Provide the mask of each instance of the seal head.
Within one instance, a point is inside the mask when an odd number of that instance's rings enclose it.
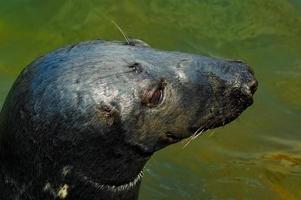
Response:
[[[252,71],[248,65],[239,61],[230,61],[177,52],[160,51],[145,45],[126,45],[121,42],[89,41],[59,49],[38,59],[24,69],[12,88],[3,107],[0,118],[0,140],[1,147],[0,154],[2,178],[0,184],[3,194],[3,198],[12,197],[12,191],[16,191],[14,198],[49,199],[63,198],[76,199],[137,199],[142,169],[145,163],[154,152],[166,146],[191,136],[197,131],[202,131],[224,125],[238,117],[252,102],[252,97],[257,87],[257,82]]]

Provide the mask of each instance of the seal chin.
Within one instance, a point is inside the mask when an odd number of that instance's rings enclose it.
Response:
[[[190,136],[183,136],[185,135],[170,132],[166,132],[164,135],[164,136],[161,137],[163,141],[165,141],[167,145],[176,143]]]

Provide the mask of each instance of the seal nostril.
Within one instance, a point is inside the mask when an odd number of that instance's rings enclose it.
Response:
[[[248,84],[251,92],[252,94],[253,95],[257,89],[258,83],[258,81],[254,79],[255,80],[253,80]]]

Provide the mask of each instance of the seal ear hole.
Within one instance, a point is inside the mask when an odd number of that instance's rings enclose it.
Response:
[[[142,96],[142,105],[144,105],[148,107],[153,107],[157,106],[162,103],[164,95],[164,89],[166,85],[166,84],[165,80],[161,79],[158,84],[154,87],[144,92],[144,94]]]

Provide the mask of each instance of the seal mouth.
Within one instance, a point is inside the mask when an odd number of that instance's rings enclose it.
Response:
[[[229,123],[233,121],[240,116],[240,114],[244,111],[238,111],[225,115],[227,116],[220,115],[222,116],[215,117],[208,120],[202,125],[198,126],[193,126],[188,128],[188,131],[192,134],[198,134],[203,133],[209,130],[224,126]],[[251,105],[253,101],[250,101],[249,103],[248,101],[248,105]]]
[[[225,117],[225,116],[216,117],[211,119],[207,120],[207,122],[202,125],[198,126],[193,126],[188,128],[188,132],[191,134],[181,134],[167,131],[161,138],[161,141],[165,143],[165,145],[173,144],[178,142],[184,139],[186,139],[192,136],[200,135],[200,134],[204,133],[209,130],[223,126],[231,122],[237,118],[241,113],[242,112],[236,112],[231,114],[230,114]]]
[[[200,123],[200,125],[187,127],[187,131],[190,133],[188,134],[182,134],[171,132],[166,132],[161,138],[165,145],[173,144],[178,142],[184,139],[191,137],[195,138],[209,130],[224,126],[229,123],[233,121],[240,116],[240,114],[253,104],[253,95],[256,91],[258,83],[255,79],[250,85],[250,92],[246,94],[243,94],[239,91],[234,91],[233,95],[235,96],[236,101],[234,102],[230,111],[224,110],[218,110],[213,114],[215,115],[208,118],[210,119],[206,119],[205,122]]]

